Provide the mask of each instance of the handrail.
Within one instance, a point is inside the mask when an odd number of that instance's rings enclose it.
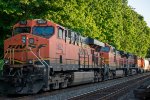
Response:
[[[31,48],[29,48],[32,54],[45,66],[46,70],[46,78],[44,78],[46,83],[45,86],[46,84],[46,88],[49,88],[49,80],[48,82],[49,78],[49,65],[43,60],[42,60],[35,54],[34,53]],[[44,63],[48,66],[46,66],[41,62],[44,61]]]
[[[12,57],[13,62],[12,60],[13,64],[14,66],[14,47],[12,51],[13,52]]]
[[[7,51],[4,57],[5,60],[5,56],[6,57],[8,53],[8,49],[5,51]]]
[[[4,60],[8,53],[9,49],[7,49],[6,52],[5,56],[4,54],[4,59],[2,60]],[[4,63],[2,66],[4,66],[6,64]]]
[[[44,65],[45,64],[41,62],[43,61],[35,54],[34,53],[31,48],[29,48],[31,52],[42,64],[42,65],[46,66]]]
[[[11,63],[11,48],[10,50],[10,65]]]
[[[49,66],[45,61],[45,60],[42,59],[39,53],[39,56],[46,65]],[[40,50],[39,49],[39,51],[40,51]]]

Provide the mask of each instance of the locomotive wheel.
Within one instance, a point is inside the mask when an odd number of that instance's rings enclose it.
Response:
[[[103,73],[102,76],[102,81],[107,81],[108,80],[108,76],[107,75]]]
[[[102,81],[102,73],[100,73],[102,72],[98,73],[98,80],[99,82]]]
[[[60,88],[66,88],[68,84],[68,80],[64,80],[64,82],[60,83]]]
[[[109,71],[108,75],[108,79],[113,79],[113,72],[111,71]]]
[[[42,81],[35,81],[32,86],[33,87],[32,90],[33,93],[37,93],[42,89],[44,84],[43,83]]]
[[[98,72],[94,72],[94,82],[98,82],[99,78],[98,76]]]
[[[52,89],[59,89],[59,82],[58,81],[54,81],[56,82],[52,84]]]
[[[94,81],[94,82],[98,82],[98,76],[95,76]]]
[[[124,70],[123,73],[123,77],[127,76],[126,75]]]

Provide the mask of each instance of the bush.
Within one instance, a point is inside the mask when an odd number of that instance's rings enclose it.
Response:
[[[0,78],[2,75],[2,73],[4,61],[2,60],[0,60]]]
[[[3,68],[4,61],[2,60],[0,60],[0,70],[4,69]]]

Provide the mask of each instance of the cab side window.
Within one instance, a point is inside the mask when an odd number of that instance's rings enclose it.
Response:
[[[68,35],[70,45],[71,43],[71,30],[68,30]]]
[[[63,37],[63,29],[62,28],[58,28],[58,37],[62,39]]]
[[[68,38],[72,39],[71,38],[71,30],[68,30]]]
[[[65,39],[68,37],[68,33],[66,29],[63,36],[64,40]]]
[[[74,40],[75,35],[73,31],[71,33],[71,43],[74,44],[75,38]]]

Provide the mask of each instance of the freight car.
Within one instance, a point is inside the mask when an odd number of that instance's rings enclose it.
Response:
[[[12,36],[4,41],[4,56],[5,64],[3,68],[3,75],[1,81],[2,87],[3,87],[1,91],[8,94],[33,94],[39,92],[40,90],[45,91],[62,88],[65,88],[69,86],[87,83],[93,82],[97,82],[110,79],[131,75],[138,73],[139,67],[137,67],[137,59],[134,55],[127,53],[123,51],[117,50],[112,46],[89,37],[83,37],[78,33],[57,24],[50,21],[40,19],[31,20],[21,21],[14,25],[13,29]]]
[[[143,70],[145,71],[149,71],[150,69],[150,62],[148,58],[146,59],[145,57],[144,62],[144,66]]]

